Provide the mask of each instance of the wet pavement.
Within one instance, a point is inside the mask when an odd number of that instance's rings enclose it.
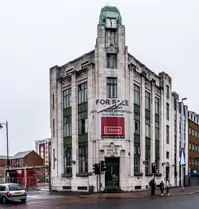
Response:
[[[149,195],[149,191],[129,193],[109,194],[102,194],[100,197],[96,195],[84,195],[72,196],[74,195],[67,196],[66,194],[62,195],[54,193],[50,194],[46,192],[29,192],[27,202],[26,204],[16,203],[10,203],[6,205],[0,204],[0,209],[12,208],[31,209],[62,209],[66,208],[71,209],[101,209],[99,208],[108,209],[128,209],[132,208],[139,209],[147,209],[151,208],[156,209],[168,209],[168,207],[179,209],[187,209],[192,207],[198,208],[199,202],[199,192],[190,188],[188,191],[188,188],[185,192],[181,192],[179,188],[175,190],[171,190],[171,195],[169,196],[165,195],[161,197],[158,190],[156,196],[152,197]]]

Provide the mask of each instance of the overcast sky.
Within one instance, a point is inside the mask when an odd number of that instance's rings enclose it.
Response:
[[[98,20],[101,8],[107,4],[117,6],[121,13],[123,22],[126,28],[126,44],[130,53],[132,54],[149,68],[157,73],[163,71],[169,73],[173,80],[173,90],[179,93],[181,97],[186,96],[189,109],[199,113],[199,100],[197,96],[198,90],[193,91],[196,87],[199,81],[199,68],[198,64],[199,56],[199,0],[122,0],[118,1],[108,0],[14,0],[0,0],[0,122],[9,121],[9,130],[10,154],[25,150],[29,150],[34,148],[34,141],[50,137],[49,104],[49,68],[55,65],[62,65],[75,58],[93,49],[95,45]],[[0,130],[0,154],[6,154],[6,144],[5,131]]]

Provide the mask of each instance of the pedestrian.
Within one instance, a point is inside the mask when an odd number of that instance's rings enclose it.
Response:
[[[161,195],[163,196],[164,194],[163,193],[164,189],[164,185],[163,181],[161,181],[160,186]]]
[[[167,179],[166,183],[167,195],[169,195],[169,179]]]
[[[155,179],[154,178],[149,182],[149,186],[151,187],[151,196],[154,196],[155,194]]]

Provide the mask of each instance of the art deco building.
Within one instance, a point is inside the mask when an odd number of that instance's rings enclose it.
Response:
[[[172,117],[172,81],[170,76],[166,73],[162,72],[157,75],[129,53],[125,41],[125,35],[126,33],[119,10],[115,7],[105,6],[101,11],[97,28],[97,36],[95,49],[62,66],[55,66],[50,69],[50,106],[52,141],[52,160],[51,181],[53,190],[87,191],[93,187],[96,192],[96,177],[93,173],[93,164],[97,163],[101,160],[104,160],[108,170],[101,176],[102,184],[102,190],[117,189],[128,191],[139,189],[146,189],[152,177],[151,164],[156,162],[158,173],[156,177],[157,182],[163,179],[169,178],[171,185],[175,185],[174,176],[174,141],[172,135],[172,128],[173,124]]]

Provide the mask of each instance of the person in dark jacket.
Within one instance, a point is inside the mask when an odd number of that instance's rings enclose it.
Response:
[[[150,188],[151,186],[151,196],[154,196],[155,194],[155,185],[156,187],[155,183],[155,179],[153,178],[149,183]]]
[[[161,181],[160,186],[161,195],[163,196],[164,194],[163,193],[164,189],[164,185],[163,181]]]

